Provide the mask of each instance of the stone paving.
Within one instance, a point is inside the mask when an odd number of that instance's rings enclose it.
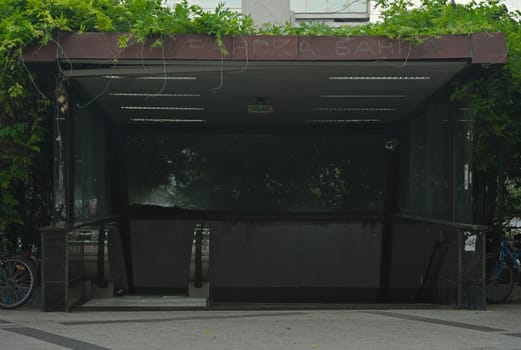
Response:
[[[511,303],[491,307],[486,311],[473,311],[446,309],[413,309],[301,310],[297,309],[270,311],[172,311],[43,313],[34,307],[11,311],[0,309],[0,350],[18,349],[38,350],[43,349],[67,349],[90,350],[113,349],[194,349],[200,350],[271,349],[482,349],[521,350],[521,303]]]

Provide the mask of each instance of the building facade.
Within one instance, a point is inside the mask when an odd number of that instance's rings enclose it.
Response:
[[[221,2],[228,8],[251,16],[259,27],[265,24],[283,25],[289,23],[296,25],[302,22],[312,23],[317,22],[325,23],[331,26],[354,25],[361,23],[368,23],[370,16],[370,0],[364,0],[283,0],[279,1],[273,0],[266,0],[262,1],[254,0],[229,0],[225,1],[207,0],[191,0],[189,2],[200,6],[208,11],[213,11]],[[170,5],[174,5],[176,1],[166,2]]]

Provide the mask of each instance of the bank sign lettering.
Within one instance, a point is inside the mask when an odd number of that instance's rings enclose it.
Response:
[[[196,35],[188,35],[176,39],[175,45],[171,48],[166,44],[166,54],[176,58],[191,57],[197,55],[203,59],[244,60],[314,60],[318,59],[339,60],[379,59],[438,58],[467,57],[469,53],[467,38],[463,36],[450,37],[442,41],[435,38],[430,38],[417,45],[407,42],[381,37],[360,37],[340,38],[336,37],[272,36],[251,36],[223,37],[223,45],[226,50],[226,54],[215,44],[215,39]]]

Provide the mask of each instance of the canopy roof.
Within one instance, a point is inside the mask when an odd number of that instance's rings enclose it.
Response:
[[[374,36],[340,37],[252,36],[224,37],[223,42],[224,53],[217,45],[214,37],[199,35],[179,35],[166,39],[161,47],[153,46],[153,38],[143,43],[131,42],[126,49],[117,48],[119,33],[57,33],[55,41],[44,47],[34,45],[25,51],[23,58],[28,63],[58,64],[62,75],[71,79],[80,107],[95,106],[113,120],[123,123],[161,123],[258,124],[351,123],[382,123],[399,121],[410,117],[431,96],[464,70],[480,64],[502,64],[506,62],[506,49],[503,33],[478,33],[468,36],[459,35],[428,38],[418,44]]]

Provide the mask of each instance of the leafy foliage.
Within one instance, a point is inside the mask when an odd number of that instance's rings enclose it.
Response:
[[[447,34],[469,34],[475,32],[505,32],[508,48],[508,64],[491,72],[489,76],[470,83],[462,83],[456,87],[454,97],[469,100],[474,109],[472,113],[476,123],[476,175],[495,179],[500,178],[509,184],[504,205],[500,203],[500,216],[515,215],[515,210],[519,210],[519,186],[521,175],[521,120],[520,116],[521,66],[521,29],[519,12],[509,12],[500,0],[474,1],[464,5],[445,0],[423,0],[419,7],[413,7],[408,0],[377,0],[376,4],[383,9],[381,21],[365,25],[334,28],[318,23],[311,24],[255,27],[251,18],[234,12],[220,5],[211,13],[185,1],[178,3],[174,8],[165,6],[161,0],[2,0],[0,4],[0,230],[13,229],[28,224],[21,212],[23,203],[32,200],[39,189],[33,186],[35,175],[34,167],[38,162],[41,144],[46,139],[42,123],[50,112],[52,92],[47,99],[42,94],[35,79],[19,58],[25,46],[35,41],[46,44],[52,41],[54,31],[84,32],[93,31],[126,33],[121,35],[119,45],[124,48],[132,37],[140,41],[152,36],[157,38],[156,44],[160,45],[163,38],[180,33],[196,33],[213,35],[222,48],[222,36],[229,35],[264,34],[293,35],[381,35],[419,42],[423,37]],[[484,196],[496,207],[497,191]],[[485,222],[491,221],[494,215],[487,215]],[[502,162],[498,162],[500,150]],[[35,208],[24,208],[30,212]]]
[[[27,205],[34,202],[40,189],[33,187],[39,170],[35,168],[41,157],[40,146],[45,140],[45,132],[42,123],[50,112],[50,98],[57,98],[59,94],[51,92],[49,98],[43,95],[26,66],[19,59],[24,47],[36,41],[44,45],[53,40],[54,31],[82,32],[93,31],[127,33],[122,35],[119,41],[121,47],[125,47],[132,36],[140,42],[151,36],[159,37],[157,44],[160,45],[163,36],[181,33],[202,33],[214,35],[220,44],[223,35],[234,35],[254,32],[252,20],[219,5],[214,13],[204,12],[200,6],[191,6],[185,1],[178,4],[173,8],[164,6],[161,0],[5,0],[0,3],[0,207],[0,231],[34,231],[34,225],[28,224],[36,214],[36,205]]]
[[[445,0],[423,0],[420,6],[414,9],[408,0],[380,0],[376,2],[384,8],[381,22],[371,26],[371,33],[385,35],[395,38],[419,40],[424,36],[434,36],[446,34],[470,34],[474,32],[501,32],[505,34],[508,53],[508,63],[499,69],[494,68],[484,77],[473,77],[471,82],[462,81],[455,86],[453,98],[463,100],[471,107],[470,114],[474,122],[474,193],[475,201],[474,216],[484,223],[491,225],[504,225],[506,217],[521,217],[520,203],[521,157],[521,107],[519,103],[521,96],[521,15],[520,11],[510,12],[501,0],[473,1],[464,5]]]

